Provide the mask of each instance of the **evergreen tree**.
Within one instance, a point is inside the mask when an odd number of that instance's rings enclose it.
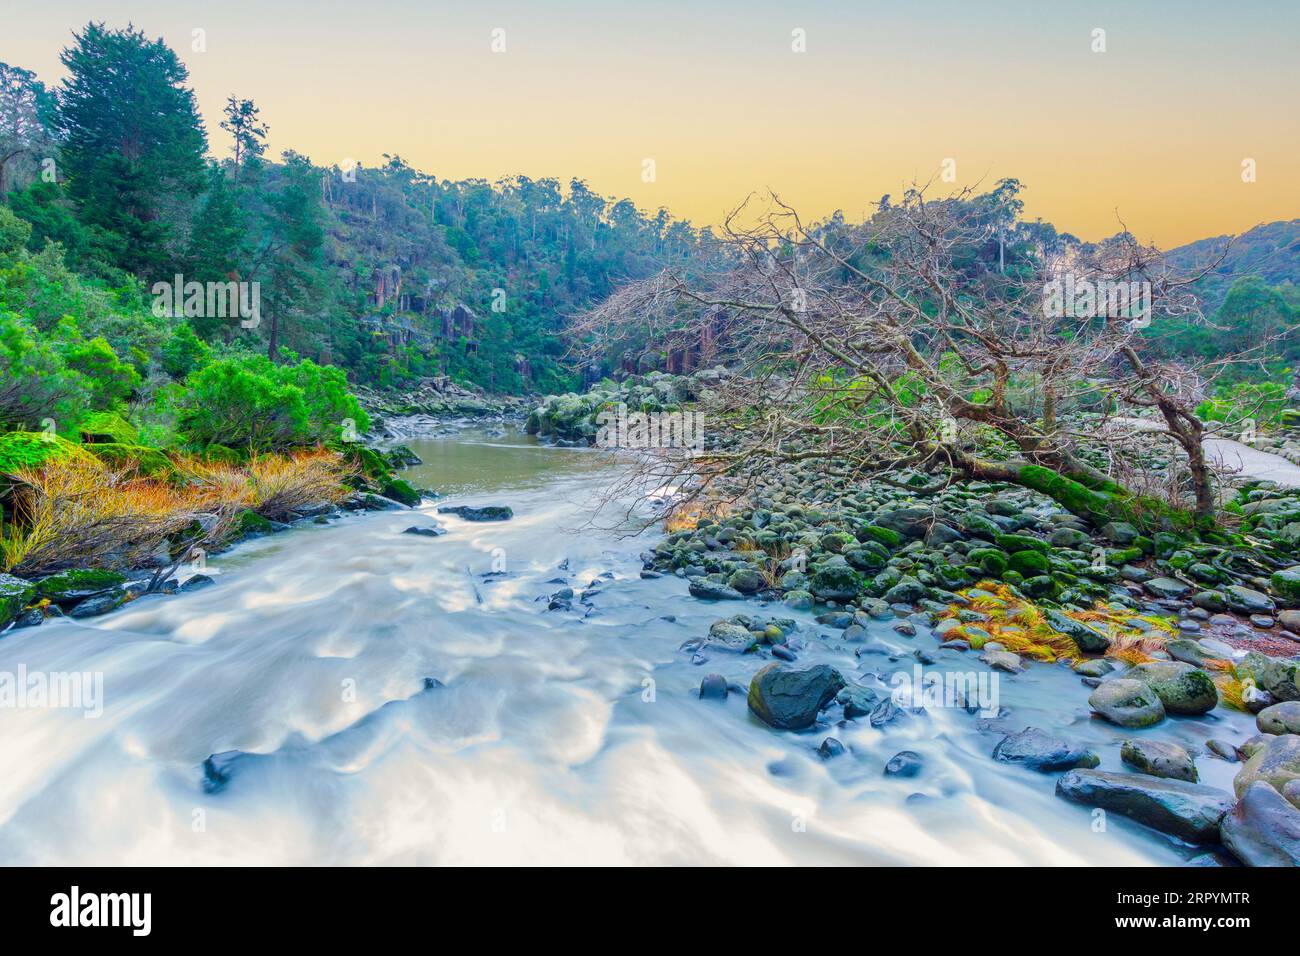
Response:
[[[63,138],[61,156],[71,192],[86,225],[99,226],[124,238],[120,266],[150,279],[166,273],[177,258],[170,246],[174,221],[184,216],[189,203],[204,185],[205,133],[183,63],[161,39],[152,41],[129,25],[124,30],[109,30],[101,23],[90,23],[60,55],[69,75],[57,95],[56,123]]]

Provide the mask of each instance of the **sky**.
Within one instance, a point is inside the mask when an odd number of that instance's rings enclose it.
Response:
[[[1167,247],[1300,214],[1300,2],[933,0],[923,2],[716,0],[470,2],[359,0],[122,0],[99,2],[0,0],[0,61],[34,70],[50,85],[62,78],[59,50],[91,18],[165,38],[188,66],[214,154],[226,155],[230,143],[217,124],[227,95],[253,98],[270,126],[270,155],[290,147],[321,164],[378,164],[387,152],[441,178],[580,177],[597,191],[705,225],[718,223],[751,193],[773,190],[811,219],[839,209],[852,220],[869,214],[876,199],[928,181],[937,193],[1014,177],[1025,183],[1026,211],[1086,240],[1112,235],[1124,224],[1141,239]]]

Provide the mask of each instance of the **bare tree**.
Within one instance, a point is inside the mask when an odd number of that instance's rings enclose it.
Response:
[[[755,218],[750,201],[728,216],[722,235],[732,266],[701,281],[666,272],[626,287],[574,322],[573,331],[594,355],[646,338],[669,350],[721,339],[735,374],[701,404],[719,439],[703,457],[671,452],[644,456],[643,472],[698,496],[752,486],[774,462],[818,460],[839,474],[888,481],[899,470],[929,473],[938,489],[956,477],[1011,482],[1037,490],[1093,524],[1125,519],[1145,528],[1213,523],[1217,510],[1215,478],[1203,448],[1204,425],[1194,412],[1215,367],[1192,368],[1155,357],[1145,329],[1170,317],[1198,317],[1198,303],[1188,287],[1202,274],[1175,276],[1155,249],[1142,246],[1126,232],[1098,246],[1086,246],[1045,226],[1018,222],[1018,182],[1005,180],[991,192],[928,200],[925,188],[910,189],[898,204],[885,199],[868,222],[849,226],[838,217],[811,226],[775,195]],[[1154,412],[1161,432],[1180,448],[1191,498],[1179,508],[1121,485],[1108,452],[1117,419]]]

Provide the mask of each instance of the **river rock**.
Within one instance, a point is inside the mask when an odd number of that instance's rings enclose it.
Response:
[[[1126,672],[1125,679],[1139,680],[1149,685],[1159,698],[1166,712],[1185,715],[1199,715],[1213,709],[1218,703],[1218,690],[1207,673],[1187,663],[1176,661],[1156,661],[1137,665]]]
[[[775,728],[797,730],[812,726],[818,714],[846,685],[846,681],[838,671],[824,664],[797,670],[778,663],[771,663],[760,669],[752,679],[748,694],[748,705],[753,714]]]
[[[1110,646],[1110,640],[1107,635],[1084,623],[1077,621],[1054,609],[1047,609],[1044,616],[1053,629],[1071,638],[1083,653],[1104,653]]]
[[[402,533],[411,535],[431,537],[435,537],[446,534],[446,530],[440,526],[412,526],[405,529]]]
[[[1265,594],[1241,585],[1229,585],[1223,592],[1229,608],[1244,614],[1271,613],[1277,609],[1273,600]]]
[[[1243,796],[1249,786],[1256,781],[1266,782],[1280,792],[1292,781],[1300,779],[1300,735],[1288,734],[1279,736],[1265,736],[1259,746],[1253,746],[1255,738],[1242,745],[1242,751],[1248,755],[1246,761],[1234,779],[1234,790],[1238,797]]]
[[[1148,580],[1143,586],[1152,593],[1161,598],[1178,598],[1183,596],[1191,590],[1190,585],[1176,579],[1165,576]]]
[[[763,580],[758,571],[751,567],[742,567],[733,572],[728,579],[728,585],[743,594],[755,594],[763,587]]]
[[[1295,661],[1282,660],[1269,657],[1257,651],[1250,651],[1236,666],[1237,675],[1244,681],[1250,679],[1254,681],[1255,686],[1266,691],[1278,701],[1291,701],[1300,700],[1300,665]]]
[[[705,676],[701,682],[698,694],[700,700],[725,700],[728,695],[728,683],[723,675],[713,673]]]
[[[995,670],[1000,670],[1012,674],[1020,673],[1023,669],[1021,658],[1015,653],[999,649],[990,649],[986,648],[980,656],[980,660]]]
[[[1220,821],[1233,805],[1232,795],[1219,789],[1179,780],[1163,779],[1142,774],[1116,773],[1086,769],[1069,771],[1057,781],[1056,794],[1071,801],[1117,813],[1160,831],[1193,843],[1204,844],[1217,842]]]
[[[742,600],[745,596],[730,586],[713,581],[703,577],[693,577],[688,580],[688,592],[694,597],[706,600]]]
[[[1194,783],[1198,782],[1198,776],[1193,757],[1182,747],[1175,744],[1151,740],[1131,739],[1123,742],[1121,749],[1121,760],[1142,773],[1161,778],[1182,780]]]
[[[1246,790],[1240,801],[1222,820],[1220,834],[1223,843],[1234,856],[1247,866],[1300,866],[1300,811],[1266,783],[1257,781]]]
[[[905,778],[909,778],[917,776],[923,768],[923,761],[920,755],[912,751],[901,751],[892,757],[887,763],[884,770],[886,775],[897,776]]]
[[[35,593],[35,586],[29,581],[7,573],[0,573],[0,631],[8,626],[19,614]]]
[[[827,737],[822,742],[818,750],[819,755],[824,759],[831,759],[842,755],[847,751],[841,741],[833,737]]]
[[[1290,734],[1300,734],[1300,701],[1284,701],[1265,708],[1256,715],[1256,724],[1259,730],[1264,733],[1277,735]]]
[[[1101,683],[1093,692],[1088,701],[1090,707],[1108,721],[1123,727],[1139,728],[1155,725],[1165,718],[1165,709],[1158,695],[1145,682],[1123,678],[1116,678]]]
[[[843,707],[844,716],[849,719],[869,715],[876,707],[879,701],[878,696],[874,690],[857,683],[850,683],[837,693],[836,699]]]
[[[501,521],[508,520],[513,517],[513,511],[509,506],[490,505],[481,507],[457,506],[441,506],[437,508],[437,513],[455,515],[467,521],[476,522]]]
[[[1274,572],[1270,579],[1270,585],[1275,594],[1288,603],[1300,602],[1300,564]]]
[[[1083,677],[1101,678],[1115,670],[1115,665],[1103,657],[1079,662],[1072,666],[1073,672]]]
[[[1003,738],[995,747],[992,754],[995,761],[1018,764],[1039,772],[1047,772],[1080,768],[1093,768],[1099,765],[1099,757],[1093,752],[1034,727],[1028,727],[1021,731]]]
[[[842,556],[836,555],[824,562],[812,575],[809,582],[809,589],[814,596],[823,601],[836,601],[845,602],[855,598],[860,584],[859,574],[851,568]]]
[[[114,610],[126,600],[126,592],[120,589],[81,600],[69,613],[70,617],[79,619],[103,615]]]
[[[808,610],[812,608],[814,602],[812,594],[806,590],[799,589],[788,591],[783,598],[783,603],[788,607],[794,610]]]

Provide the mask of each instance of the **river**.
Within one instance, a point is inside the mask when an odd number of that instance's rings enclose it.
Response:
[[[615,464],[600,451],[541,447],[514,432],[499,438],[471,431],[408,442],[425,461],[406,476],[448,496],[415,511],[355,515],[247,542],[207,562],[217,583],[192,593],[144,598],[104,618],[12,631],[0,641],[0,671],[102,673],[102,715],[49,707],[0,710],[0,864],[1177,864],[1194,853],[1113,814],[1101,830],[1088,811],[1054,796],[1054,776],[994,763],[989,754],[1002,735],[1032,724],[1096,747],[1104,769],[1118,770],[1121,731],[1088,717],[1087,691],[1065,667],[1039,664],[998,684],[1008,716],[988,727],[962,709],[941,707],[876,730],[865,719],[804,734],[774,731],[750,716],[743,696],[701,702],[696,693],[704,673],[717,672],[746,687],[760,660],[720,653],[700,667],[679,646],[745,605],[694,600],[678,578],[641,580],[638,554],[652,543],[586,525]],[[862,658],[806,613],[770,610],[806,623],[800,664],[827,662],[860,677],[911,668],[911,659]],[[1250,718],[1220,710],[1204,718],[1172,718],[1157,733],[1199,752],[1210,735],[1238,741],[1252,733]],[[516,515],[504,523],[472,523],[432,513],[445,504],[509,504]],[[874,636],[906,653],[938,644],[918,617],[919,637],[907,639],[879,621]],[[884,762],[903,749],[920,753],[926,767],[912,780],[883,776]],[[547,611],[547,596],[565,586],[593,586],[586,606]],[[240,750],[222,786],[205,786],[205,757]],[[1229,789],[1234,766],[1201,756],[1202,781]],[[851,752],[825,761],[815,749],[832,732]],[[984,670],[974,657],[945,652],[942,666]],[[437,521],[448,533],[435,539],[400,532]]]

